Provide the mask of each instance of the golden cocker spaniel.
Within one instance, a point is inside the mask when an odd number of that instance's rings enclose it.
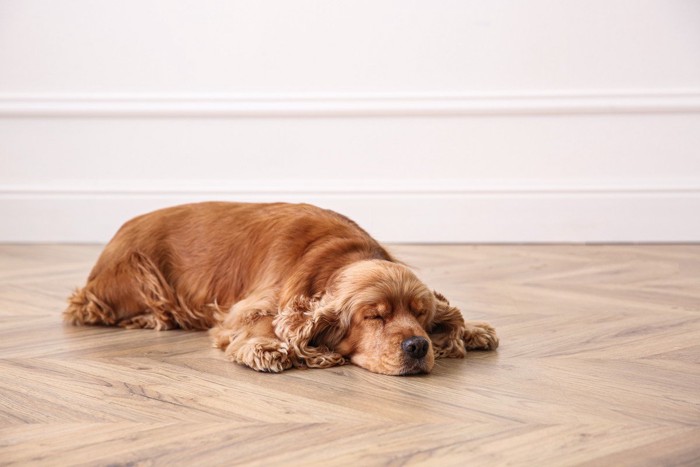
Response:
[[[127,221],[105,248],[89,276],[86,285],[71,296],[64,316],[69,323],[115,325],[127,328],[183,329],[209,329],[215,345],[231,360],[259,371],[279,372],[295,366],[323,368],[350,362],[371,371],[392,376],[431,372],[436,357],[462,357],[471,349],[493,350],[499,345],[494,329],[486,323],[464,321],[462,313],[437,292],[431,292],[408,267],[399,262],[356,223],[332,211],[305,204],[258,204],[210,202],[169,207]]]

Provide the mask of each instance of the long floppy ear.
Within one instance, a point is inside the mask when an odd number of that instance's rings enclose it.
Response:
[[[459,309],[450,305],[449,301],[441,294],[433,291],[436,301],[436,310],[433,322],[428,332],[430,338],[432,342],[436,358],[463,358],[466,354],[465,344],[463,338],[465,330],[465,321]]]
[[[347,331],[349,324],[349,319],[343,319],[343,314],[331,299],[310,298],[302,296],[294,299],[287,306],[280,310],[273,323],[277,336],[287,342],[297,364],[313,368],[325,368],[344,364],[347,360],[340,354],[332,350],[339,343]]]

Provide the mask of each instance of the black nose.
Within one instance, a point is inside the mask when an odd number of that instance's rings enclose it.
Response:
[[[429,344],[428,340],[422,337],[418,336],[413,336],[408,338],[402,342],[402,348],[406,354],[413,358],[418,359],[423,358],[427,353],[429,348]]]

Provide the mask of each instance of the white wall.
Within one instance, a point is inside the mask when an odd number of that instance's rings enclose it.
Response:
[[[106,241],[122,221],[138,213],[174,203],[208,199],[308,201],[343,211],[384,241],[700,241],[700,2],[693,0],[486,1],[335,1],[88,0],[4,0],[0,10],[0,241]]]

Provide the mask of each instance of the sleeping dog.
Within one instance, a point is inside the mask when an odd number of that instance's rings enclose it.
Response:
[[[460,311],[441,294],[430,290],[409,268],[397,260],[355,222],[335,212],[304,204],[261,204],[210,202],[171,207],[140,216],[125,223],[105,248],[91,272],[86,285],[71,296],[64,317],[71,324],[115,325],[127,328],[182,329],[209,329],[213,342],[231,360],[259,371],[278,372],[294,367],[324,368],[349,362],[377,373],[400,375],[430,372],[437,357],[462,357],[471,349],[492,350],[499,345],[494,329],[486,323],[465,321]]]

